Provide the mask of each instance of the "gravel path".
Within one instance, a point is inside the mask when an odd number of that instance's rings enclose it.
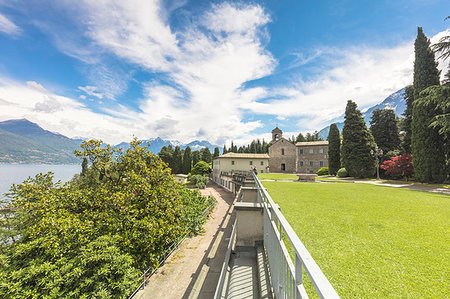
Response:
[[[230,219],[234,195],[215,184],[210,182],[202,192],[203,195],[213,195],[217,200],[217,204],[204,226],[205,230],[204,233],[185,240],[166,262],[150,280],[148,284],[144,290],[137,294],[136,298],[162,298],[166,299],[173,298],[211,298],[214,293],[221,267],[223,262],[230,233],[232,221]]]

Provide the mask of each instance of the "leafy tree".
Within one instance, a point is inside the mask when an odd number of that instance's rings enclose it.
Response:
[[[196,165],[200,160],[201,162],[201,155],[199,151],[193,151],[192,154],[192,165]]]
[[[211,163],[212,161],[212,156],[210,151],[209,148],[206,147],[201,150],[201,160],[206,162],[207,163]]]
[[[406,108],[403,114],[404,117],[402,121],[401,127],[403,132],[404,132],[401,144],[402,151],[406,154],[411,154],[411,136],[412,132],[411,130],[412,114],[412,110],[414,99],[414,89],[413,85],[409,85],[411,86],[406,87],[404,95],[406,103]]]
[[[417,37],[415,41],[415,50],[414,73],[414,99],[418,99],[420,92],[430,86],[440,84],[439,77],[439,72],[437,68],[437,64],[435,61],[435,56],[433,52],[430,47],[430,42],[423,32],[422,27],[418,27],[418,32]]]
[[[369,177],[373,175],[375,170],[375,160],[370,152],[374,147],[374,143],[373,136],[367,128],[361,113],[357,108],[357,104],[350,100],[347,103],[345,114],[345,118],[343,130],[343,139],[341,151],[342,165],[347,171],[350,176],[357,177]]]
[[[211,171],[211,169],[209,165],[205,161],[201,161],[194,165],[194,166],[192,169],[191,174],[194,175],[206,175],[210,173]]]
[[[173,166],[173,156],[174,150],[172,146],[170,145],[168,146],[163,146],[160,151],[158,155],[164,163],[165,162],[171,169]]]
[[[398,131],[396,116],[393,110],[389,109],[377,109],[373,111],[373,113],[370,122],[371,126],[370,129],[376,144],[386,153],[398,149],[400,142]]]
[[[83,176],[85,176],[87,172],[88,166],[88,162],[87,158],[83,158],[82,164],[81,167],[82,165],[82,170],[80,175]]]
[[[393,157],[389,160],[384,161],[380,167],[381,169],[385,170],[385,174],[393,178],[399,178],[403,177],[407,180],[411,177],[413,173],[413,169],[412,156],[404,154],[399,156]]]
[[[341,168],[341,162],[340,151],[341,143],[339,130],[336,124],[334,122],[330,127],[328,138],[328,157],[329,173],[332,175],[336,175],[337,171]]]
[[[172,157],[172,172],[173,174],[177,174],[182,172],[182,166],[183,164],[182,159],[182,155],[181,150],[179,146],[176,146]]]
[[[183,174],[187,174],[191,172],[192,164],[192,154],[191,150],[189,146],[187,146],[184,151],[182,163],[182,172]]]
[[[441,183],[447,178],[448,174],[446,163],[446,157],[449,153],[448,147],[445,143],[445,136],[448,136],[448,124],[450,108],[449,105],[450,88],[442,86],[432,86],[420,93],[420,97],[414,102],[412,118],[412,149],[414,166],[416,179],[422,182],[437,183]],[[433,120],[439,120],[444,119],[443,124],[447,126],[447,134],[440,134],[438,129],[432,126]],[[442,107],[447,107],[446,112]]]

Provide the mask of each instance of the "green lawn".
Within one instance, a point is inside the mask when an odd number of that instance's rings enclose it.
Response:
[[[298,176],[294,174],[276,173],[259,173],[258,176],[259,179],[264,180],[298,180]]]
[[[448,298],[450,282],[450,196],[418,191],[364,184],[327,184],[267,181],[263,183],[291,225],[339,294],[343,298]]]

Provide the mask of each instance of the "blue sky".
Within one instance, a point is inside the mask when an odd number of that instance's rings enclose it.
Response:
[[[184,1],[179,0],[165,1],[41,1],[0,1],[0,121],[15,118],[26,118],[39,124],[44,128],[72,137],[94,137],[112,143],[130,140],[133,135],[143,139],[158,137],[186,142],[205,139],[216,144],[245,143],[256,137],[267,137],[276,123],[289,135],[321,129],[342,114],[347,100],[352,98],[362,110],[380,102],[387,96],[412,82],[413,44],[418,26],[422,26],[426,35],[436,41],[448,32],[450,22],[443,19],[448,15],[449,1],[418,0],[380,1]],[[449,61],[441,61],[439,67],[445,71]]]

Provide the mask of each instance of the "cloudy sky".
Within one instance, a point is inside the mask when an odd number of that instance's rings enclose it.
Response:
[[[380,102],[387,96],[412,82],[413,44],[418,26],[422,26],[426,35],[434,40],[448,33],[450,22],[443,19],[448,15],[448,2],[436,0],[324,1],[295,0],[233,1],[174,0],[165,1],[133,0],[52,1],[38,0],[0,0],[0,121],[17,118],[26,118],[49,130],[58,132],[70,137],[95,137],[113,144],[130,140],[133,135],[143,139],[158,137],[186,142],[205,139],[215,144],[244,143],[256,137],[266,136],[276,124],[289,134],[319,130],[343,113],[347,99],[352,99],[363,109]],[[447,68],[448,64],[442,62],[440,68]]]

